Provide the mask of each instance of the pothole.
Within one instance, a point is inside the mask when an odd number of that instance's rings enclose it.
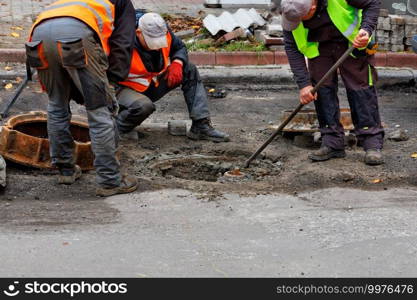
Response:
[[[252,164],[251,168],[243,169],[245,157],[235,156],[215,156],[194,154],[187,156],[170,156],[164,155],[161,157],[153,159],[148,168],[158,175],[167,178],[177,178],[196,181],[219,182],[256,180],[266,176],[274,176],[279,174],[283,166],[282,162],[274,162],[267,160],[262,160],[256,161]]]

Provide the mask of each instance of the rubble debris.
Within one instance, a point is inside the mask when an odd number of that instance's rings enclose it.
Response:
[[[248,10],[241,8],[233,14],[226,11],[217,17],[211,14],[208,15],[203,21],[204,27],[214,36],[221,31],[230,32],[239,27],[245,29],[247,29],[252,26],[264,26],[266,22],[258,13],[254,8]]]
[[[246,37],[246,31],[242,28],[238,28],[234,30],[228,33],[227,33],[215,41],[214,45],[217,46],[218,46],[229,41],[237,39],[242,37]]]
[[[120,133],[119,136],[121,141],[128,141],[126,140],[135,141],[139,141],[139,135],[137,131],[136,130],[132,130],[132,131],[125,133]]]
[[[353,181],[355,179],[355,175],[349,172],[342,172],[340,175],[343,181],[346,182]]]
[[[6,186],[6,163],[3,157],[0,154],[0,187],[5,188]]]
[[[185,39],[193,36],[195,32],[195,30],[193,29],[187,29],[189,30],[184,30],[177,32],[175,32],[175,35],[180,38],[183,39]]]
[[[314,146],[314,138],[312,134],[300,134],[302,135],[297,135],[294,137],[293,144],[298,147],[303,148],[310,148]]]
[[[210,88],[209,86],[207,93],[209,97],[218,98],[225,98],[227,95],[227,91],[225,89],[215,88]]]
[[[168,121],[168,131],[170,135],[177,136],[185,136],[187,132],[187,123],[190,121],[184,120],[172,120]]]
[[[162,16],[166,21],[173,32],[177,35],[179,32],[188,30],[192,29],[196,32],[197,32],[203,27],[203,23],[200,17],[180,16],[164,14]]]
[[[392,132],[388,135],[388,139],[394,141],[398,142],[402,141],[406,141],[409,139],[409,135],[407,130],[401,129],[399,129]]]

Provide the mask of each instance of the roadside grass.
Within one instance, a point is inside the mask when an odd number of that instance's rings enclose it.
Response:
[[[209,43],[197,41],[190,43],[186,43],[188,51],[206,51],[213,52],[220,51],[229,52],[246,51],[255,52],[268,51],[268,48],[262,43],[251,42],[246,40],[242,41],[232,41],[228,43],[218,46],[214,46],[213,43]]]

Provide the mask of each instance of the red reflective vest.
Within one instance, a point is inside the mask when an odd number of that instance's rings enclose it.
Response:
[[[122,82],[119,82],[119,84],[129,87],[139,92],[143,92],[147,90],[151,84],[154,80],[155,86],[159,86],[158,77],[159,75],[164,73],[167,69],[170,64],[170,55],[169,57],[172,42],[172,38],[170,33],[168,31],[167,35],[168,47],[161,49],[164,61],[164,65],[163,69],[159,72],[150,72],[146,69],[144,64],[137,50],[135,49],[132,56],[130,72],[126,80]]]
[[[84,22],[93,30],[97,33],[101,41],[102,46],[107,56],[110,52],[108,41],[113,31],[113,26],[115,15],[115,6],[108,0],[59,0],[46,7],[44,11],[40,13],[30,32],[30,37],[32,36],[33,30],[38,24],[44,20],[59,17],[72,17]]]

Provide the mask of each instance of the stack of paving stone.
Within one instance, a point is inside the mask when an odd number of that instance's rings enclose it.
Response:
[[[417,31],[417,17],[408,16],[404,15],[389,15],[387,10],[382,9],[380,15],[378,19],[378,24],[376,34],[377,40],[379,44],[378,50],[387,51],[397,52],[404,51],[411,51],[411,38]]]

